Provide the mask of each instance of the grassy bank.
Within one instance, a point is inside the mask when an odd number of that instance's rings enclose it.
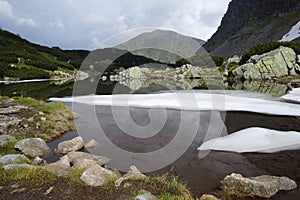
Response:
[[[84,184],[80,179],[80,177],[84,170],[80,169],[74,169],[70,173],[68,177],[58,177],[50,173],[43,169],[26,169],[11,171],[4,171],[1,166],[0,175],[0,180],[2,188],[0,194],[0,199],[48,199],[103,199],[134,199],[137,195],[142,194],[147,190],[158,197],[158,199],[167,200],[184,200],[195,199],[184,184],[179,182],[176,178],[164,176],[156,177],[147,177],[137,180],[128,180],[125,182],[128,186],[115,187],[113,179],[105,185],[100,187],[92,187]]]
[[[4,134],[9,134],[18,137],[40,137],[46,141],[50,141],[58,137],[62,134],[75,128],[74,124],[69,121],[75,118],[70,109],[67,106],[60,102],[53,103],[49,103],[31,98],[16,97],[12,99],[5,97],[0,97],[0,103],[3,108],[1,109],[7,109],[6,117],[16,119],[21,122],[9,125],[3,130]],[[8,111],[13,109],[14,112]]]

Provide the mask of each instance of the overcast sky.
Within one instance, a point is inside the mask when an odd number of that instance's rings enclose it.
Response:
[[[1,28],[16,33],[33,42],[49,46],[58,46],[64,49],[92,49],[97,45],[108,38],[128,30],[146,27],[151,27],[174,30],[182,34],[195,37],[206,40],[215,32],[220,24],[222,17],[225,13],[230,0],[127,0],[27,0],[0,0],[0,24]]]

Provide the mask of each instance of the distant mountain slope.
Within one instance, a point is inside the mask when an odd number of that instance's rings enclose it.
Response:
[[[0,78],[5,76],[12,77],[18,77],[22,79],[41,78],[47,78],[51,75],[46,71],[53,71],[62,68],[68,70],[72,70],[75,68],[79,68],[84,58],[88,55],[89,51],[81,50],[61,50],[60,48],[56,47],[51,48],[34,44],[24,39],[19,36],[4,30],[0,30]]]
[[[217,31],[208,41],[208,42],[202,46],[212,54],[220,55],[226,58],[235,54],[240,54],[254,45],[258,43],[273,40],[281,40],[291,29],[295,25],[300,21],[300,1],[298,0],[232,0],[226,13],[223,18],[220,26]]]
[[[146,57],[164,62],[174,62],[174,59],[179,58],[173,55],[178,55],[182,57],[188,58],[194,56],[197,51],[204,43],[204,41],[199,39],[186,36],[177,33],[172,31],[166,30],[153,30],[155,31],[143,33],[128,41],[117,46],[116,48],[130,51],[137,55],[145,56]],[[170,56],[161,55],[161,53],[168,51]],[[156,52],[155,50],[162,50]]]

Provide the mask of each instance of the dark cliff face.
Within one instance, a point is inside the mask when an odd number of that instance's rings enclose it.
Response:
[[[290,29],[294,25],[300,20],[300,0],[233,0],[229,5],[228,9],[222,20],[221,24],[217,31],[208,41],[203,47],[212,54],[220,55],[226,58],[235,54],[239,55],[244,51],[248,49],[252,46],[258,43],[273,40],[280,40]]]

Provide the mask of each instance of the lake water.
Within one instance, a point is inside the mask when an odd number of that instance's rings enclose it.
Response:
[[[283,131],[300,131],[300,119],[295,116],[288,116],[265,114],[243,111],[229,111],[187,110],[156,108],[144,108],[120,106],[114,107],[103,105],[97,105],[74,103],[66,103],[80,113],[80,118],[75,122],[79,130],[72,131],[48,144],[53,150],[59,142],[72,138],[78,135],[82,136],[85,141],[96,139],[99,144],[96,148],[85,150],[95,154],[109,156],[113,161],[108,165],[125,172],[132,163],[150,175],[163,174],[169,172],[187,183],[193,193],[199,195],[217,189],[221,180],[230,173],[240,173],[246,176],[253,176],[265,174],[280,176],[287,176],[293,179],[300,185],[300,150],[286,151],[268,154],[264,153],[239,153],[220,151],[210,151],[204,155],[199,155],[198,147],[208,139],[231,134],[237,131],[252,127],[260,127]],[[176,83],[168,82],[160,83],[156,80],[145,83],[125,83],[121,84],[107,81],[98,83],[96,92],[92,90],[94,84],[93,80],[87,79],[80,83],[81,90],[88,94],[109,95],[113,93],[136,94],[150,94],[169,90],[202,89],[225,90],[225,88],[266,93],[241,93],[236,95],[269,100],[281,96],[289,90],[287,86],[269,82],[260,83],[254,82],[225,86],[218,80],[207,80],[205,84],[200,81]],[[47,99],[51,97],[64,97],[72,95],[73,83],[58,85],[52,82],[39,82],[35,83],[0,84],[0,94],[8,96],[20,95],[31,96],[41,99]],[[272,199],[300,199],[300,189],[289,192],[282,192]],[[60,156],[53,151],[44,157],[47,161],[52,161],[58,160]],[[138,157],[142,154],[149,157]],[[118,90],[113,89],[118,86]]]

